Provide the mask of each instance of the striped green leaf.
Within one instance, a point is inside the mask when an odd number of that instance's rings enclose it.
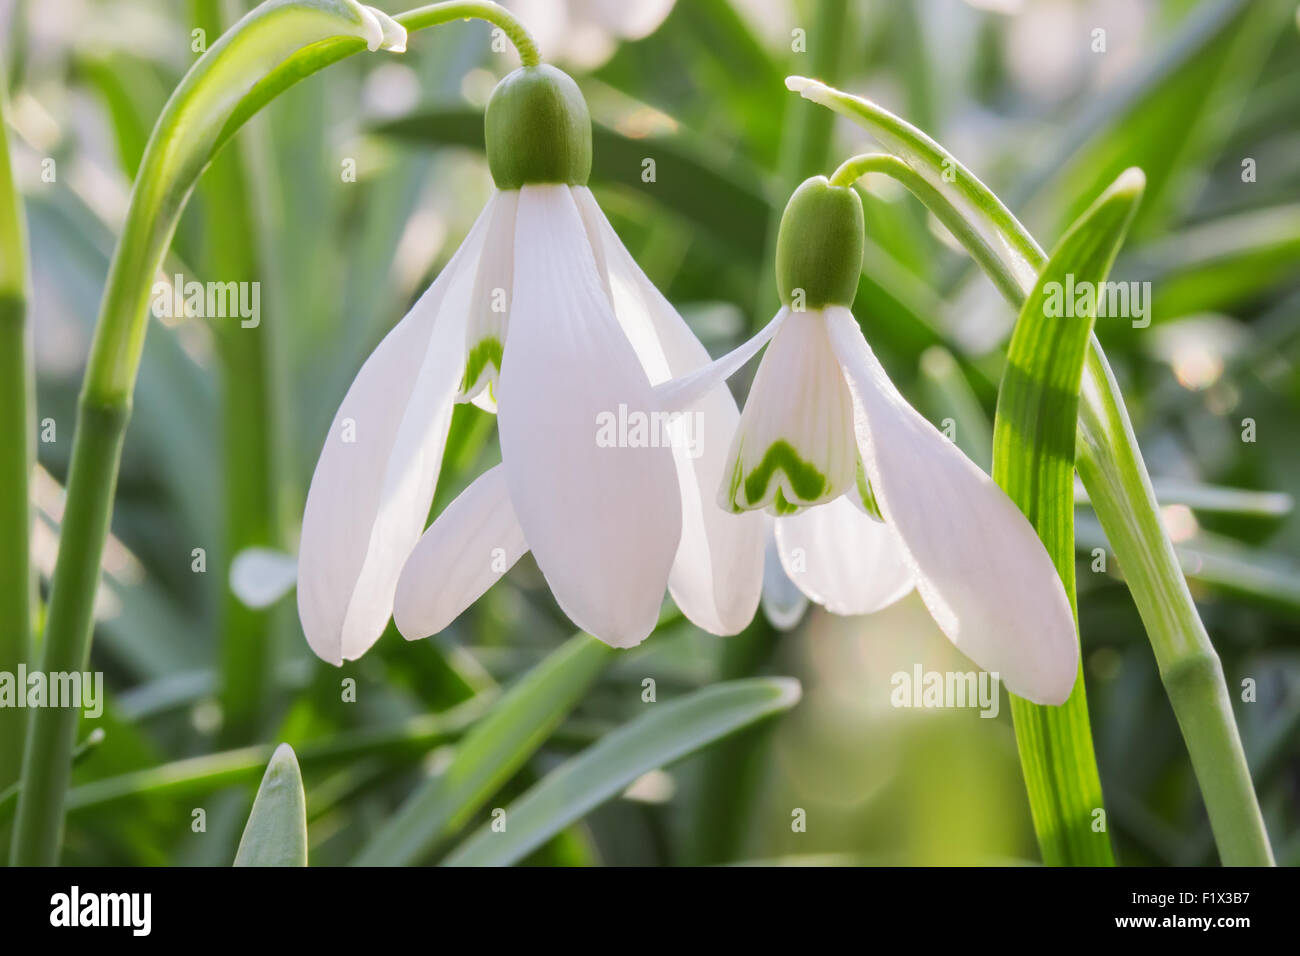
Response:
[[[1069,229],[1048,262],[1022,308],[1012,336],[1000,389],[994,428],[993,477],[1031,521],[1052,558],[1073,606],[1075,602],[1074,551],[1074,468],[1079,395],[1083,366],[1096,316],[1095,296],[1061,314],[1065,289],[1102,289],[1145,187],[1142,172],[1130,168]],[[1080,668],[1071,698],[1061,707],[1044,707],[1013,696],[1011,706],[1031,809],[1044,860],[1049,864],[1108,865],[1113,863]]]

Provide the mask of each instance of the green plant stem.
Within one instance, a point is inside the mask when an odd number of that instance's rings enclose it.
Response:
[[[1217,654],[1200,619],[1171,542],[1159,518],[1158,504],[1121,393],[1098,340],[1092,335],[1085,361],[1080,397],[1076,465],[1131,590],[1188,750],[1224,865],[1272,865],[1273,857]],[[1036,240],[984,184],[930,137],[872,103],[799,77],[787,83],[805,96],[859,122],[912,167],[931,189],[917,194],[927,205],[939,199],[934,211],[942,219],[956,214],[970,221],[972,229],[953,234],[960,240],[973,233],[984,237],[981,246],[967,248],[1019,312],[1047,260]]]
[[[1077,467],[1104,530],[1118,558],[1147,631],[1165,687],[1191,757],[1223,865],[1272,865],[1274,860],[1232,708],[1220,660],[1201,621],[1173,547],[1161,522],[1152,486],[1116,381],[1094,336],[1086,359],[1081,397]]]
[[[93,605],[115,491],[122,444],[148,322],[148,308],[153,282],[192,190],[219,147],[254,113],[290,85],[328,64],[363,49],[368,28],[356,4],[338,0],[303,3],[267,0],[216,41],[188,72],[169,99],[152,132],[141,161],[124,226],[111,263],[81,393],[59,552],[53,578],[42,670],[83,670],[88,661],[92,635]],[[52,865],[57,861],[78,711],[44,707],[29,722],[11,861],[22,865]],[[518,45],[524,62],[536,62],[536,47],[518,22],[495,3],[454,1],[413,10],[400,21],[409,31],[472,16],[498,24]]]
[[[30,558],[32,515],[29,484],[34,461],[34,378],[30,328],[27,321],[28,265],[22,201],[13,178],[8,140],[5,60],[0,50],[0,436],[0,573],[0,672],[16,673],[18,665],[27,661],[31,653],[32,614],[36,593]],[[0,708],[0,792],[18,780],[21,764],[26,711],[20,707]]]

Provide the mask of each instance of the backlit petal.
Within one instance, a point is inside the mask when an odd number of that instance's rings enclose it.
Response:
[[[1038,704],[1062,704],[1069,696],[1077,674],[1079,649],[1071,608],[1053,564],[1027,519],[1005,493],[955,446],[906,402],[886,375],[847,308],[828,309],[831,337],[854,394],[862,459],[884,519],[897,532],[916,573],[918,590],[937,623],[954,644],[984,669],[997,672],[1009,690]]]
[[[424,525],[439,472],[456,389],[462,372],[465,316],[487,222],[493,210],[490,201],[461,247],[433,284],[366,360],[343,400],[328,433],[307,496],[300,541],[297,597],[300,618],[307,641],[320,658],[335,664],[361,656],[381,634],[390,616],[397,578]]]
[[[913,575],[897,536],[888,526],[868,516],[845,495],[829,503],[806,509],[798,514],[776,519],[776,541],[783,568],[802,593],[834,613],[844,615],[857,615],[875,612],[897,601],[913,588]]]
[[[669,580],[669,592],[688,619],[713,634],[735,634],[747,626],[757,609],[761,589],[763,561],[763,519],[757,514],[731,515],[716,506],[716,490],[723,478],[726,453],[740,417],[738,407],[725,385],[702,394],[692,407],[675,415],[672,446],[682,500],[682,536]],[[619,321],[651,382],[660,383],[708,366],[710,356],[683,319],[641,271],[586,188],[573,189]]]
[[[452,501],[420,538],[402,570],[396,589],[393,617],[401,634],[410,641],[439,633],[492,586],[528,549],[509,498],[503,466],[498,465],[488,470]]]
[[[660,442],[651,416],[657,409],[650,382],[618,322],[602,285],[571,188],[559,185],[526,185],[519,191],[512,309],[498,392],[500,440],[510,497],[529,546],[559,605],[578,626],[616,647],[636,645],[654,629],[681,534],[681,505],[672,451]]]

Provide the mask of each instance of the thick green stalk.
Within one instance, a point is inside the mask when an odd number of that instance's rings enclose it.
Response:
[[[1187,745],[1223,865],[1273,865],[1274,859],[1238,731],[1221,663],[1199,616],[1171,542],[1159,518],[1158,505],[1117,384],[1095,337],[1086,360],[1081,396],[1077,468],[1131,590],[1151,642],[1162,680]]]
[[[1121,565],[1145,627],[1192,762],[1224,865],[1272,865],[1273,857],[1232,710],[1219,659],[1199,617],[1170,540],[1159,518],[1159,507],[1118,386],[1095,335],[1090,338],[1081,384],[1076,465],[1099,519]],[[941,220],[956,214],[970,222],[972,228],[956,235],[963,243],[972,232],[983,237],[982,248],[967,248],[1019,311],[1047,260],[1037,242],[997,197],[949,153],[922,132],[870,102],[796,76],[786,81],[791,89],[857,121],[906,162],[933,188],[917,197],[928,204],[937,200]]]
[[[29,486],[34,459],[34,382],[30,329],[26,318],[28,294],[28,267],[22,202],[13,178],[8,141],[4,59],[0,55],[0,435],[4,436],[0,443],[0,672],[16,673],[18,664],[28,661],[31,652],[32,610],[35,600],[35,583],[30,562],[30,543],[32,520]],[[0,792],[19,778],[26,711],[18,707],[0,708]]]
[[[147,144],[132,193],[125,224],[111,263],[82,390],[59,551],[53,580],[42,670],[81,670],[88,661],[92,634],[92,609],[117,479],[120,452],[147,326],[153,283],[190,194],[218,148],[247,119],[284,89],[326,65],[367,47],[404,48],[404,30],[389,19],[351,0],[267,0],[243,18],[197,61],[168,100]],[[26,865],[55,864],[62,837],[64,806],[78,711],[44,707],[30,721],[11,860]],[[536,59],[536,49],[518,23],[496,3],[451,1],[407,13],[403,21],[410,30],[474,16],[500,25],[519,44],[523,60]]]

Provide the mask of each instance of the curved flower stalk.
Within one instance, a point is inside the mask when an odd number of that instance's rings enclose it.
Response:
[[[502,81],[487,108],[487,157],[497,189],[449,265],[364,364],[335,415],[308,493],[299,552],[298,607],[312,650],[331,663],[358,658],[379,638],[391,614],[405,638],[419,639],[441,631],[530,549],[562,610],[580,627],[616,648],[637,645],[655,628],[666,586],[687,617],[710,633],[729,634],[742,630],[756,609],[761,586],[763,531],[761,517],[728,515],[715,507],[712,493],[723,474],[725,446],[706,436],[731,434],[740,414],[725,389],[712,394],[690,416],[668,415],[653,387],[708,365],[707,351],[631,259],[586,186],[591,156],[590,121],[580,91],[566,73],[544,66],[522,68]],[[469,401],[498,412],[502,463],[478,478],[421,536],[437,480],[454,402]]]
[[[516,21],[497,4],[479,0],[451,0],[404,14],[401,22],[353,0],[267,0],[244,16],[195,63],[167,102],[146,145],[122,233],[113,256],[82,389],[67,488],[67,500],[52,587],[40,668],[47,672],[84,670],[90,652],[93,601],[111,512],[122,443],[148,321],[148,301],[154,279],[193,187],[217,150],[242,123],[284,89],[323,66],[363,49],[401,51],[408,31],[472,16],[498,23],[520,47],[522,60],[536,62],[536,48]],[[46,865],[56,863],[62,832],[64,802],[79,711],[67,707],[36,710],[29,721],[11,859],[15,864]]]
[[[732,512],[765,509],[776,515],[776,537],[783,567],[804,595],[839,614],[860,614],[882,609],[916,588],[938,625],[956,646],[983,668],[997,672],[1011,691],[1039,703],[1061,705],[1070,695],[1078,668],[1078,645],[1071,605],[1050,558],[1026,517],[997,485],[902,398],[870,348],[849,308],[862,266],[863,218],[860,197],[850,188],[815,176],[797,189],[783,215],[777,249],[778,284],[783,302],[731,447],[719,502]],[[685,403],[735,369],[735,360],[728,356],[676,397]]]

